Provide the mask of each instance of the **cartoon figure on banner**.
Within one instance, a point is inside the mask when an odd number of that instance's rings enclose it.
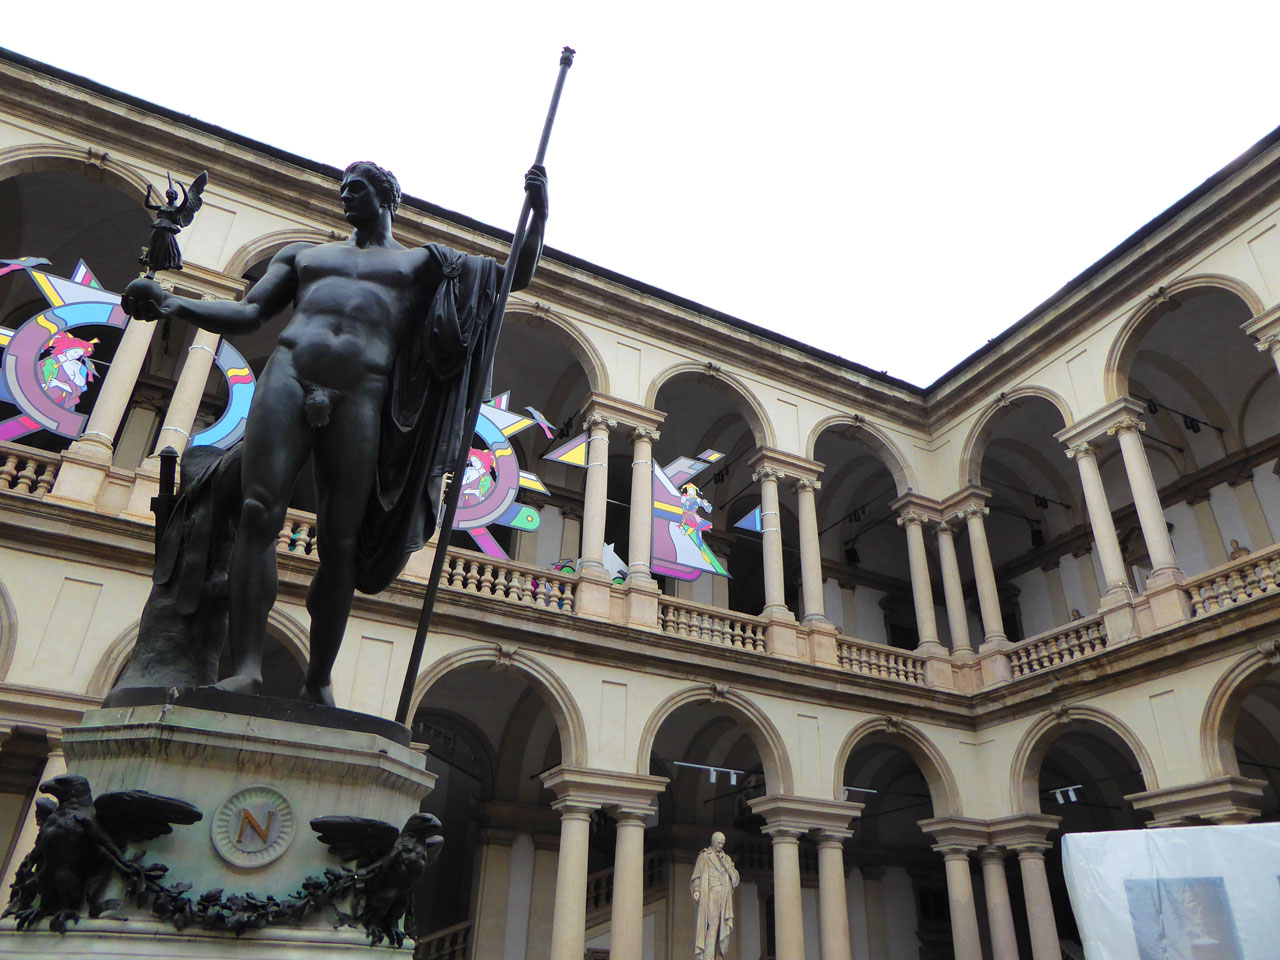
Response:
[[[49,306],[14,329],[0,327],[1,364],[0,401],[15,405],[20,413],[0,421],[0,441],[11,441],[42,429],[70,439],[80,438],[88,421],[87,412],[76,410],[90,384],[99,378],[97,367],[106,363],[90,359],[100,342],[98,337],[82,337],[78,328],[92,326],[122,329],[130,322],[119,305],[120,295],[105,290],[83,260],[79,261],[70,278],[56,276],[38,268],[50,266],[44,258],[28,257],[14,260],[0,260],[0,276],[23,270],[43,294]],[[228,380],[229,400],[227,409],[216,423],[192,440],[193,445],[229,445],[242,434],[255,379],[243,357],[224,340],[214,359]]]
[[[99,338],[86,341],[64,331],[51,338],[42,351],[45,355],[41,362],[40,375],[44,390],[55,402],[69,410],[74,410],[88,383],[96,379],[96,369],[90,358]]]
[[[728,577],[728,571],[705,543],[702,534],[713,527],[711,521],[699,512],[713,509],[692,479],[725,455],[717,451],[705,450],[697,458],[681,457],[664,466],[653,463],[654,487],[651,569],[655,574],[693,581],[705,573]],[[584,433],[546,453],[543,458],[585,469],[588,435]]]
[[[484,446],[472,448],[463,475],[455,528],[467,531],[481,551],[496,558],[508,559],[507,554],[487,528],[493,524],[529,531],[537,530],[541,522],[540,514],[534,508],[514,502],[520,490],[530,490],[545,494],[549,492],[535,474],[521,469],[516,452],[509,438],[537,424],[549,438],[554,436],[554,429],[535,409],[526,407],[529,417],[509,411],[509,390],[481,406],[475,433]]]

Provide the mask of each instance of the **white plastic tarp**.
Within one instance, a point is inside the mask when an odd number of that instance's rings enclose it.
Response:
[[[1070,898],[1088,960],[1277,960],[1280,956],[1280,824],[1210,826],[1067,834],[1063,839],[1063,866]]]

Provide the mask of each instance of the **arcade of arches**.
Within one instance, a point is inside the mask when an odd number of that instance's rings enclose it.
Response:
[[[438,620],[414,687],[413,737],[437,783],[423,805],[444,821],[445,854],[416,893],[421,951],[431,957],[674,960],[692,949],[691,866],[718,829],[741,874],[729,960],[1055,960],[1080,943],[1061,875],[1063,833],[1280,820],[1280,201],[1280,138],[1270,137],[1204,188],[1195,224],[1170,215],[932,386],[916,388],[552,251],[507,313],[492,388],[543,422],[510,435],[511,455],[536,479],[518,495],[537,521],[427,545],[388,592],[357,599],[336,672],[340,706],[392,716],[434,550],[449,549]],[[88,423],[76,439],[38,430],[0,440],[0,818],[8,875],[32,839],[31,802],[38,782],[61,768],[60,731],[98,704],[127,659],[148,587],[159,450],[184,445],[220,418],[229,400],[215,336],[179,322],[94,329],[96,374],[79,400]],[[144,150],[107,91],[0,57],[0,258],[46,257],[50,275],[69,278],[82,259],[108,291],[127,283],[148,229],[141,196],[176,160]],[[283,245],[341,236],[333,170],[135,105],[131,122],[184,144],[190,169],[211,171],[207,207],[182,239],[187,268],[165,281],[191,297],[240,298]],[[272,689],[289,696],[306,654],[305,590],[324,542],[309,476],[302,478],[279,541],[280,592],[273,618]],[[729,575],[675,576],[662,551],[688,519],[653,522],[667,469],[683,458],[704,458],[695,475],[701,545]],[[499,235],[410,197],[396,217],[398,239],[500,255]],[[0,267],[0,336],[5,341],[48,306],[27,269]],[[290,312],[228,342],[256,373],[290,319]],[[580,463],[547,460],[546,453],[585,433]],[[22,416],[21,400],[0,386],[0,428]],[[92,117],[93,143],[67,117]]]

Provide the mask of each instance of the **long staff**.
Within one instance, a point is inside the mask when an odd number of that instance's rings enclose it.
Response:
[[[460,447],[456,454],[445,496],[444,512],[430,575],[396,715],[398,723],[407,724],[413,692],[438,592],[440,580],[457,509],[461,483],[478,417],[482,396],[495,355],[504,313],[517,263],[523,247],[531,211],[530,199],[526,191],[494,309],[493,327],[486,338],[480,366],[473,373],[469,386]],[[559,71],[534,162],[542,166],[567,71],[573,62],[574,50],[566,46],[561,53]]]

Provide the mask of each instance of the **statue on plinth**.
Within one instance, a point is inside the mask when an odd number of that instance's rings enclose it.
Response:
[[[691,893],[697,907],[696,932],[694,951],[694,960],[715,960],[726,955],[734,920],[733,892],[739,883],[739,875],[730,856],[724,852],[725,835],[717,830],[712,834],[711,845],[700,852],[696,861],[691,880]]]
[[[435,243],[409,250],[392,237],[392,220],[402,196],[392,173],[368,161],[347,167],[340,186],[344,214],[354,231],[348,240],[321,244],[292,243],[275,255],[262,278],[242,301],[198,301],[170,294],[152,279],[138,278],[125,289],[121,306],[131,317],[151,321],[176,317],[222,335],[254,331],[291,304],[295,312],[260,376],[238,453],[241,498],[228,570],[227,599],[233,674],[216,685],[229,693],[260,693],[267,623],[278,585],[275,546],[295,483],[309,456],[314,456],[317,489],[319,566],[306,599],[311,618],[310,657],[300,698],[332,707],[331,670],[342,640],[355,589],[374,595],[387,587],[434,529],[440,482],[474,415],[468,403],[470,384],[490,376],[482,364],[506,270],[513,270],[511,290],[526,288],[539,261],[548,208],[545,170],[537,164],[526,173],[525,188],[532,216],[525,242],[513,264],[467,255]]]

